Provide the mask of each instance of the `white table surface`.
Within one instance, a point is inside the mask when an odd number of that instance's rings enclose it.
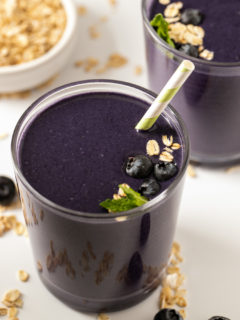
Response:
[[[184,258],[182,269],[187,278],[185,285],[188,295],[187,319],[198,320],[206,320],[214,315],[226,315],[232,320],[239,320],[240,314],[239,304],[240,272],[240,169],[228,173],[223,169],[214,170],[199,167],[195,169],[198,177],[194,178],[187,176],[179,217],[175,239],[181,244]],[[14,178],[10,152],[11,135],[17,121],[23,112],[36,98],[49,89],[68,82],[93,78],[98,78],[94,70],[86,74],[82,68],[74,68],[74,62],[90,56],[98,58],[102,65],[109,55],[116,52],[128,58],[128,63],[122,68],[109,70],[100,77],[129,81],[147,87],[143,34],[140,8],[141,0],[117,0],[116,8],[111,7],[108,0],[78,0],[78,4],[85,5],[89,12],[83,17],[79,17],[79,42],[71,61],[49,88],[35,91],[26,99],[0,99],[0,133],[9,133],[9,138],[0,141],[0,175],[8,175]],[[0,297],[7,290],[11,288],[18,288],[24,293],[24,306],[19,315],[20,320],[65,319],[77,320],[96,319],[96,314],[86,314],[75,311],[67,307],[50,294],[42,284],[39,279],[33,263],[29,239],[17,236],[12,231],[0,238]],[[151,320],[156,312],[159,293],[158,289],[147,299],[138,305],[123,311],[109,314],[112,320],[126,319]],[[100,21],[102,16],[107,16],[109,21],[98,23],[100,37],[96,39],[90,39],[88,32],[88,27]],[[26,283],[19,282],[15,274],[20,268],[30,272],[30,280]],[[134,70],[136,65],[142,65],[143,72],[140,76],[135,75]],[[19,219],[23,221],[21,210],[10,212],[16,214]]]

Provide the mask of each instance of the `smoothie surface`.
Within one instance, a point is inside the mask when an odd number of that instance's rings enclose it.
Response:
[[[193,0],[183,0],[183,10],[186,9],[191,8],[200,10],[204,15],[204,19],[201,25],[205,32],[204,43],[204,47],[209,50],[214,52],[214,61],[221,62],[240,62],[240,49],[239,45],[240,33],[240,0],[200,0],[199,1]],[[153,0],[150,15],[150,20],[158,13],[163,13],[166,6],[160,4],[158,0]],[[177,1],[171,1],[172,3]]]
[[[113,194],[117,192],[119,184],[126,183],[137,191],[144,179],[132,178],[125,173],[124,164],[129,156],[141,154],[146,154],[146,144],[148,140],[153,139],[157,140],[162,150],[162,135],[172,135],[174,142],[181,143],[176,129],[162,115],[158,121],[156,127],[152,132],[138,133],[134,128],[148,106],[145,102],[129,96],[112,93],[89,93],[62,100],[39,114],[25,131],[20,147],[20,167],[25,177],[38,192],[55,203],[71,209],[94,213],[107,211],[98,205],[107,198],[112,198]],[[182,149],[174,151],[174,160],[180,169],[182,159]],[[162,183],[161,192],[168,187],[174,178]],[[158,156],[154,160],[158,163]]]

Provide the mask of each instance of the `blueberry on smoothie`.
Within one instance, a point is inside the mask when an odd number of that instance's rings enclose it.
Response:
[[[167,308],[163,309],[162,309],[155,315],[154,320],[183,320],[182,316],[174,309],[170,309]]]
[[[151,160],[147,156],[143,155],[137,155],[133,157],[129,157],[126,166],[126,173],[130,176],[136,178],[144,178],[148,177],[151,172],[153,168],[153,164]]]
[[[157,179],[152,178],[148,178],[142,183],[139,189],[139,193],[146,197],[150,197],[155,195],[159,192],[161,188],[160,184],[155,180]]]
[[[11,203],[15,196],[16,192],[15,184],[13,182],[10,178],[4,176],[0,176],[0,205],[8,205]]]
[[[184,45],[180,45],[178,48],[179,51],[184,53],[190,56],[197,58],[199,55],[198,49],[197,47],[190,44],[182,44]]]
[[[202,23],[204,17],[202,13],[197,9],[193,9],[189,8],[184,10],[181,15],[181,22],[184,24],[189,24],[198,25]]]
[[[154,165],[154,175],[158,181],[164,181],[168,180],[176,175],[178,171],[178,169],[177,165],[173,162],[160,162]]]

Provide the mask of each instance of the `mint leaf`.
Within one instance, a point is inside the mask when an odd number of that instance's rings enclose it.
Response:
[[[120,212],[129,210],[142,205],[149,201],[139,193],[135,191],[131,188],[130,187],[125,185],[126,184],[122,184],[118,186],[121,188],[126,195],[126,196],[116,200],[117,199],[107,199],[104,201],[100,203],[100,205],[111,212]]]
[[[153,18],[150,23],[153,28],[154,26],[154,28],[159,36],[161,38],[166,42],[172,47],[175,48],[174,42],[171,39],[168,33],[168,25],[167,21],[166,21],[161,13],[157,14]]]
[[[118,200],[112,199],[107,199],[104,201],[100,203],[100,205],[111,212],[119,212],[126,211],[132,209],[136,207],[135,203],[130,199],[126,197],[124,197]]]
[[[126,194],[128,198],[135,202],[136,206],[140,206],[148,202],[148,200],[147,198],[143,196],[139,193],[135,191],[131,188],[125,184],[121,184],[120,186],[119,184],[119,188],[121,188],[125,194]]]

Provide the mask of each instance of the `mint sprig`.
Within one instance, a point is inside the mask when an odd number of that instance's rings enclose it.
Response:
[[[161,13],[157,13],[151,21],[150,23],[153,28],[154,26],[154,28],[159,36],[161,38],[166,42],[172,47],[175,48],[174,42],[171,39],[168,32],[168,25],[167,21],[166,21]]]
[[[122,197],[119,199],[107,199],[104,201],[100,203],[100,205],[111,212],[120,212],[129,210],[142,205],[149,201],[148,200],[148,199],[143,196],[139,193],[135,191],[131,188],[128,186],[124,184],[120,184],[119,187],[126,195],[127,196]]]

